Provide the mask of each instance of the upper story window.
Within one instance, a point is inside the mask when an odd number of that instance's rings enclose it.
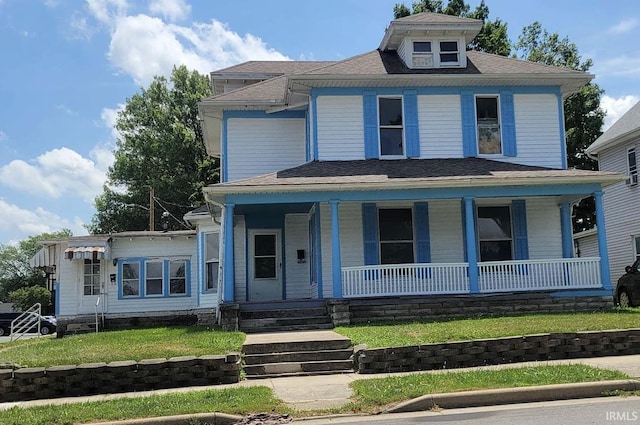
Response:
[[[493,206],[489,207],[477,207],[477,220],[480,261],[484,262],[491,261],[505,261],[513,259],[513,235],[511,221],[511,212],[509,206]]]
[[[629,185],[634,186],[638,184],[638,173],[637,164],[636,151],[635,147],[627,149],[627,164],[628,168],[627,172],[628,176],[627,183]]]
[[[439,55],[440,63],[444,65],[450,65],[455,64],[456,66],[459,62],[459,56],[458,41],[439,41],[440,54]]]
[[[482,155],[502,154],[502,146],[500,124],[498,96],[477,96],[475,100],[476,102],[476,115],[478,146],[478,153]]]
[[[413,51],[412,62],[414,68],[429,68],[433,67],[433,60],[432,45],[430,41],[413,41]]]
[[[380,154],[387,157],[404,157],[403,109],[401,97],[378,97]]]
[[[412,208],[395,208],[393,209],[378,209],[378,215],[380,254],[380,264],[409,264],[414,263],[414,239],[412,215]]]

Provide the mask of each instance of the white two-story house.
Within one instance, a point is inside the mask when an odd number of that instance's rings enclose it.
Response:
[[[586,196],[595,196],[599,224],[603,223],[602,188],[621,180],[619,174],[567,169],[562,101],[592,79],[593,75],[464,49],[481,29],[482,21],[429,13],[423,13],[391,21],[377,49],[338,62],[249,62],[212,73],[215,94],[199,103],[208,152],[222,159],[222,182],[203,189],[212,209],[221,211],[221,305],[244,306],[307,299],[341,301],[368,300],[371,305],[405,297],[431,297],[446,301],[455,298],[463,308],[478,306],[481,301],[500,295],[500,303],[522,302],[522,294],[534,293],[547,299],[570,298],[579,307],[581,297],[589,297],[589,308],[604,308],[611,304],[611,281],[605,244],[601,242],[598,257],[573,258],[570,204]],[[598,225],[598,240],[605,240],[605,225]]]

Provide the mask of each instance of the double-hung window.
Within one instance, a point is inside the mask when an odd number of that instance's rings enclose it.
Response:
[[[478,154],[485,155],[501,154],[502,150],[501,131],[500,127],[499,106],[498,96],[477,96],[475,100],[476,106],[476,116],[478,143]]]
[[[460,61],[459,56],[458,41],[440,41],[439,44],[440,49],[439,57],[441,65],[458,65]]]
[[[477,220],[480,261],[484,262],[491,261],[504,261],[513,259],[513,235],[511,219],[511,211],[509,206],[477,207]]]
[[[403,157],[405,153],[404,148],[403,108],[401,97],[378,97],[379,127],[380,155],[383,157]]]
[[[96,259],[84,259],[84,295],[98,295],[100,292],[100,260]]]
[[[636,151],[635,147],[627,149],[627,155],[628,177],[627,184],[634,186],[638,184],[638,175],[637,162]]]
[[[122,297],[140,297],[140,262],[135,262],[123,262],[121,266],[122,280]]]
[[[156,298],[172,296],[190,296],[190,259],[154,259],[138,258],[122,260],[119,264],[119,278],[120,292],[119,297],[126,298],[139,298],[143,297]]]
[[[378,209],[378,217],[380,252],[380,264],[409,264],[414,263],[414,238],[412,212],[412,208],[389,208],[389,209]]]
[[[206,278],[206,282],[205,291],[215,291],[217,288],[219,265],[219,233],[207,233],[205,236],[205,256]]]
[[[163,262],[159,261],[151,261],[145,263],[146,268],[145,281],[145,295],[152,296],[163,295],[163,283],[164,279],[163,272]]]
[[[186,276],[187,262],[184,260],[173,260],[169,262],[169,295],[182,295],[186,294],[187,282]]]

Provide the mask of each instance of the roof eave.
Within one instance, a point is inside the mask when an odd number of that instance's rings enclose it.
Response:
[[[465,41],[468,43],[479,33],[483,25],[482,21],[475,22],[453,23],[436,23],[414,22],[404,22],[392,21],[387,29],[383,38],[380,43],[379,48],[381,51],[390,50],[396,50],[397,46],[389,44],[396,32],[406,32],[409,37],[411,31],[417,31],[446,32],[452,34],[465,35]]]
[[[598,155],[601,151],[615,147],[640,137],[640,127],[632,130],[619,136],[605,142],[597,146],[598,140],[597,140],[585,150],[588,155]]]

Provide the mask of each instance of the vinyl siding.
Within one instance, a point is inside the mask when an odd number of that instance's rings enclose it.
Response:
[[[232,118],[227,121],[227,160],[228,181],[247,178],[270,173],[300,165],[305,162],[305,120],[300,118]]]
[[[552,94],[515,94],[514,99],[514,104],[517,150],[517,157],[504,157],[494,158],[507,162],[554,168],[562,168],[562,153],[561,146],[564,141],[560,139],[560,127],[557,97]]]
[[[234,241],[235,293],[235,301],[244,302],[247,300],[247,293],[246,288],[247,282],[246,259],[246,228],[244,216],[234,216]]]
[[[199,296],[199,307],[204,308],[216,308],[218,304],[218,296],[217,289],[212,291],[203,291],[206,279],[206,267],[203,271],[203,282],[198,282],[197,288],[201,292]],[[200,220],[198,223],[198,231],[204,233],[216,233],[220,234],[220,225],[209,219],[205,220]],[[220,252],[217,258],[221,258]],[[219,269],[219,276],[222,271]],[[200,259],[200,261],[204,261],[204,259]],[[222,248],[222,243],[219,244]]]
[[[461,107],[460,95],[419,95],[418,100],[418,111],[421,158],[463,158]]]
[[[290,299],[311,298],[311,293],[309,264],[309,223],[307,214],[289,214],[285,216],[285,242],[286,286],[286,298]],[[297,250],[304,249],[306,259],[304,263],[298,263],[297,258]]]
[[[609,257],[612,284],[616,283],[618,278],[624,273],[624,268],[635,261],[634,255],[633,236],[640,235],[640,219],[633,213],[640,208],[640,185],[630,186],[624,182],[620,182],[605,188],[603,198],[607,239],[607,245]],[[627,149],[634,146],[640,152],[640,139],[602,151],[598,156],[600,171],[615,172],[622,174],[627,174]]]
[[[464,245],[462,221],[462,213],[460,200],[443,200],[439,201],[429,201],[429,213],[431,249],[432,263],[459,263],[464,262]]]
[[[558,259],[562,258],[562,238],[560,212],[558,205],[561,202],[555,198],[526,198],[527,220],[527,228],[529,252],[529,257],[532,260],[547,259]]]
[[[319,160],[357,160],[364,159],[364,132],[363,109],[363,96],[318,96],[317,101],[317,137]]]
[[[579,251],[579,258],[594,257],[599,257],[599,248],[597,234],[594,233],[587,236],[582,237],[574,239],[574,245],[577,244]],[[578,257],[578,252],[576,251],[574,256]]]

